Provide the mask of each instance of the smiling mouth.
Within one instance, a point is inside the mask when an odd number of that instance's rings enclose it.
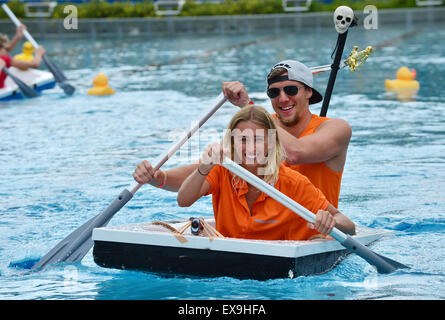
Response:
[[[258,155],[252,155],[244,154],[245,164],[256,164],[258,160]]]
[[[294,107],[294,105],[290,105],[290,106],[283,107],[279,107],[280,110],[286,112],[287,112],[293,109]]]

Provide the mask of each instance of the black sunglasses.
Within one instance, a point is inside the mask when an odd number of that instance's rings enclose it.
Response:
[[[298,94],[299,89],[305,87],[303,86],[290,85],[282,88],[286,95],[290,96],[294,96]],[[281,88],[273,87],[275,88],[268,88],[267,90],[267,94],[269,97],[269,98],[273,99],[279,96],[281,91]]]

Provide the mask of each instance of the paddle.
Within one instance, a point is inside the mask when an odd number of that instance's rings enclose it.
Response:
[[[67,79],[61,70],[44,54],[42,57],[49,70],[50,70],[59,86],[64,90],[65,94],[70,95],[74,94],[75,88],[66,82]],[[17,18],[15,15],[9,8],[6,4],[2,4],[3,9],[16,26],[20,26],[21,22]],[[36,48],[39,46],[32,36],[31,36],[27,30],[24,30],[23,33],[29,42]]]
[[[248,183],[254,186],[297,214],[308,222],[315,223],[315,215],[310,211],[305,208],[264,181],[229,159],[225,158],[222,165],[234,174],[240,177]],[[331,236],[347,249],[363,258],[365,260],[372,265],[374,265],[379,273],[390,273],[398,269],[405,268],[410,268],[398,262],[373,252],[373,251],[361,244],[350,236],[345,234],[336,228],[335,227],[329,235]]]
[[[332,64],[328,64],[330,65],[324,65],[308,68],[311,70],[312,74],[316,74],[325,72],[332,71]],[[339,69],[343,68],[347,66],[346,61],[346,59],[343,59],[339,65]]]
[[[366,60],[374,49],[370,46],[366,47],[367,48],[358,52],[358,46],[354,46],[354,47],[347,59],[343,59],[339,64],[339,69],[346,68],[344,67],[349,67],[350,71],[353,72],[358,68],[363,65]],[[316,74],[326,72],[332,70],[332,63],[327,65],[318,66],[314,67],[310,67],[312,74]]]
[[[133,196],[142,185],[137,183],[131,187],[130,191],[125,188],[119,195],[106,209],[96,216],[92,218],[75,230],[52,249],[33,266],[32,269],[42,268],[47,265],[62,262],[76,262],[81,260],[88,252],[91,248],[93,244],[92,237],[91,239],[93,229],[107,225],[110,220]],[[226,99],[222,94],[218,98],[218,102],[210,109],[192,129],[184,135],[176,142],[163,154],[159,158],[154,168],[154,171],[158,170],[170,157],[174,155],[185,142],[225,103]]]
[[[29,86],[21,80],[12,74],[11,73],[5,66],[2,70],[15,82],[25,97],[30,98],[37,97],[41,95],[35,90],[31,87]]]
[[[334,60],[332,64],[329,78],[328,83],[323,100],[322,109],[321,107],[320,116],[325,117],[328,109],[330,100],[338,71],[340,67],[340,63],[344,48],[348,32],[348,29],[343,33],[339,33],[337,40],[337,42]],[[355,17],[349,27],[354,27],[357,23]]]

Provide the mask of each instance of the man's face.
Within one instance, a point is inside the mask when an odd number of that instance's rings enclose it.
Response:
[[[312,95],[312,90],[309,88],[305,88],[303,84],[297,81],[289,80],[285,80],[287,81],[277,82],[270,85],[269,88],[279,88],[281,93],[275,98],[271,98],[271,102],[274,110],[275,111],[280,122],[284,125],[289,127],[294,125],[298,123],[300,119],[303,112],[309,108],[309,100]],[[294,96],[286,94],[283,89],[283,88],[287,86],[298,86],[298,93]],[[288,75],[286,73],[282,75]]]

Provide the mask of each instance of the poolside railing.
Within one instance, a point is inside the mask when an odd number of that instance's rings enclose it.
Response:
[[[443,0],[416,0],[416,5],[419,6],[441,6],[443,4]]]
[[[244,32],[249,32],[257,30],[272,30],[278,34],[283,30],[293,30],[297,32],[307,29],[317,30],[332,29],[332,12],[308,12],[302,13],[255,15],[225,16],[176,17],[156,18],[136,18],[78,19],[77,29],[65,29],[63,19],[22,19],[34,36],[43,37],[59,36],[74,37],[88,34],[92,37],[111,35],[121,37],[144,35],[169,34],[202,34],[206,33],[225,34]],[[378,29],[388,26],[400,25],[404,29],[410,29],[419,24],[433,26],[436,22],[445,22],[445,7],[425,7],[419,8],[378,10]],[[15,33],[15,27],[8,19],[0,20],[0,29],[2,33],[11,34]],[[355,11],[362,24],[365,16],[364,12]]]
[[[156,14],[159,15],[176,15],[180,13],[181,13],[183,5],[185,4],[185,0],[155,0],[154,3],[154,9]]]
[[[313,0],[282,0],[282,2],[283,10],[287,12],[304,11],[308,11],[310,8],[312,1]]]

